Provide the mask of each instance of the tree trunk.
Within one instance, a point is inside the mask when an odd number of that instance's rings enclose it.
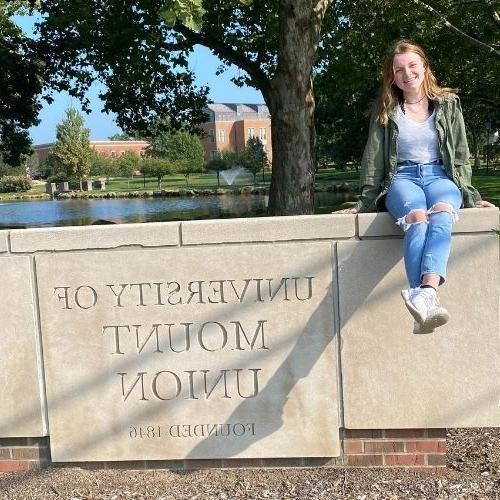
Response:
[[[473,131],[472,134],[473,143],[474,159],[474,166],[477,170],[481,165],[480,150],[478,134]]]
[[[263,95],[271,113],[271,123],[273,158],[273,168],[268,209],[269,215],[285,215],[312,214],[314,210],[314,193],[315,149],[316,138],[314,122],[315,104],[311,76],[311,71],[315,60],[324,13],[330,2],[329,0],[280,0],[280,45],[277,70],[271,82],[270,90]]]

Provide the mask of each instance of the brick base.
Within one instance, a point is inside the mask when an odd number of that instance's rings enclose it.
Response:
[[[181,469],[188,470],[206,468],[262,468],[293,467],[396,467],[428,472],[446,473],[446,429],[408,429],[362,430],[341,429],[341,457],[299,458],[228,459],[137,461],[52,463],[50,457],[49,438],[0,438],[0,472],[8,472],[42,468],[49,465],[60,467],[80,467],[88,469],[104,469],[113,468],[141,470],[152,469]]]

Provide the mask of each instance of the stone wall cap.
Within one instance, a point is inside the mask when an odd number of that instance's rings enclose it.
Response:
[[[185,221],[181,223],[182,244],[203,244],[253,242],[287,241],[300,240],[349,238],[355,236],[355,218],[349,214],[284,216],[252,218],[244,218],[217,220]]]
[[[499,210],[497,206],[492,208],[473,208],[461,209],[459,212],[459,219],[453,227],[453,233],[466,233],[485,232],[499,229]],[[357,215],[358,221],[358,234],[360,238],[387,236],[403,236],[403,231],[396,225],[392,216],[386,212],[378,213],[362,213]]]
[[[39,228],[16,230],[10,231],[11,245],[11,251],[15,253],[24,252],[77,250],[84,249],[103,249],[137,245],[146,247],[175,246],[179,245],[179,222],[167,222],[165,223],[146,223],[91,226]]]

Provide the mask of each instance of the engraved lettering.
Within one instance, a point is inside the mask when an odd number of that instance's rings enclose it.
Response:
[[[170,400],[174,399],[179,396],[182,387],[180,378],[173,372],[166,370],[158,372],[154,377],[152,384],[152,389],[153,393],[157,399],[164,400]],[[158,377],[163,374],[171,374],[174,379],[176,387],[175,395],[170,397],[167,396],[163,397],[160,396],[158,390]]]
[[[312,281],[315,277],[304,277],[308,282],[308,293],[306,298],[301,298],[299,297],[298,288],[298,281],[302,279],[298,277],[294,277],[295,287],[295,294],[296,298],[300,301],[303,301],[310,300],[312,296]]]
[[[123,356],[124,352],[120,350],[120,337],[119,332],[120,328],[125,328],[130,334],[130,327],[127,325],[106,325],[102,327],[102,333],[105,334],[107,329],[114,329],[115,350],[116,351],[111,354],[122,354]]]
[[[242,395],[240,385],[240,372],[245,370],[241,369],[235,369],[236,373],[237,385],[237,390],[240,397],[245,399],[250,398],[256,397],[259,391],[258,384],[258,372],[262,370],[260,369],[248,369],[248,371],[252,371],[254,372],[253,381],[253,394],[246,396]]]
[[[221,323],[215,322],[204,322],[201,326],[198,332],[198,342],[200,346],[203,349],[207,351],[213,352],[218,350],[222,350],[227,344],[227,331]],[[211,349],[206,346],[203,336],[203,333],[207,325],[216,325],[219,327],[219,331],[222,333],[221,346],[218,348]],[[209,331],[215,331],[212,327]]]
[[[144,380],[144,376],[148,372],[138,372],[136,380],[132,384],[127,392],[125,392],[125,384],[124,379],[127,373],[116,373],[121,376],[121,382],[123,401],[125,402],[128,398],[133,390],[136,386],[140,379],[141,385],[141,397],[138,399],[146,401],[149,400],[145,397]]]
[[[110,288],[116,298],[116,303],[114,307],[124,307],[121,303],[121,296],[123,292],[128,285],[129,284],[120,284],[121,288],[121,289],[118,294],[116,293],[114,289],[114,285],[108,284],[109,285],[105,285]]]
[[[64,305],[63,309],[72,309],[69,305],[69,296],[68,291],[71,287],[54,287],[54,292],[53,292],[55,295],[57,290],[64,290],[63,295],[56,295],[59,300],[59,301],[64,300]]]
[[[94,288],[87,285],[83,285],[76,288],[74,299],[77,306],[82,309],[89,309],[95,306],[97,302],[97,294]],[[80,295],[82,290],[88,291],[82,295],[84,295],[83,299],[87,296],[87,305],[82,305],[80,301]],[[88,292],[90,291],[90,298],[89,296]],[[91,302],[88,302],[89,298]]]
[[[241,342],[240,331],[252,351],[257,340],[260,331],[261,334],[262,344],[261,349],[269,350],[269,348],[265,346],[264,331],[264,323],[268,322],[265,320],[258,320],[258,324],[255,333],[251,342],[249,340],[244,330],[239,321],[231,321],[235,326],[235,337],[236,347],[232,350],[245,350],[241,346]]]

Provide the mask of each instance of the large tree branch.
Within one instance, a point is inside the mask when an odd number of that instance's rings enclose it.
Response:
[[[500,51],[496,50],[492,46],[485,43],[467,34],[459,29],[448,21],[446,17],[431,6],[424,2],[420,0],[413,0],[414,3],[423,9],[431,13],[443,22],[444,25],[451,31],[455,33],[465,40],[473,45],[477,46],[495,56],[500,58]]]
[[[214,51],[219,56],[247,72],[250,76],[254,84],[261,90],[264,95],[268,94],[270,87],[270,82],[268,77],[262,70],[259,65],[225,43],[220,41],[200,32],[196,32],[190,29],[181,23],[177,22],[173,27],[175,31],[181,34],[188,40],[194,44],[200,44]]]

